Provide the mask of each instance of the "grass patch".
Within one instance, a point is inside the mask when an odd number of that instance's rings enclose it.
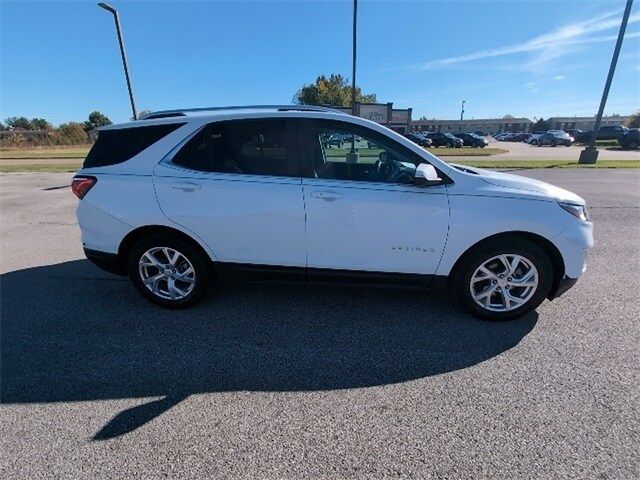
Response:
[[[438,148],[429,148],[428,151],[439,157],[454,156],[468,156],[473,157],[480,156],[480,157],[506,153],[510,152],[506,149],[490,147],[480,148],[465,147],[457,148],[448,148],[440,147]]]
[[[477,159],[457,159],[451,163],[481,168],[499,169],[503,168],[508,169],[558,168],[640,168],[640,160],[598,160],[595,165],[587,165],[579,164],[574,160],[539,160],[535,159],[513,160]],[[59,164],[36,164],[14,165],[4,165],[0,164],[0,173],[19,173],[30,172],[53,173],[74,173],[81,168],[81,163],[61,163]]]
[[[617,140],[596,140],[596,146],[601,146],[605,147],[612,146],[618,146],[619,144]],[[589,141],[585,142],[576,142],[576,145],[588,145]]]
[[[598,160],[596,164],[580,164],[575,160],[539,160],[533,159],[511,160],[485,160],[464,159],[451,162],[463,165],[481,168],[510,168],[519,169],[546,168],[640,168],[640,160]]]
[[[38,159],[77,158],[84,159],[89,151],[90,146],[74,146],[70,147],[59,147],[41,148],[19,149],[14,149],[0,150],[0,159]]]
[[[425,149],[428,151],[439,157],[454,156],[489,156],[499,154],[508,153],[508,150],[500,148],[478,148],[466,147],[456,148],[441,147]],[[330,148],[325,150],[325,154],[327,158],[336,157],[345,157],[350,152],[350,148]],[[374,148],[357,148],[360,157],[375,157],[377,160],[379,153],[383,150]]]
[[[80,163],[67,163],[63,164],[35,164],[13,165],[0,165],[0,173],[18,173],[29,172],[52,173],[75,173],[81,168],[82,164]]]

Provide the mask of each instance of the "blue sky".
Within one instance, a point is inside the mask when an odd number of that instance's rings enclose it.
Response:
[[[414,116],[457,118],[461,99],[467,99],[465,118],[512,116],[594,115],[598,105],[624,5],[624,0],[544,1],[359,1],[358,82],[366,92],[376,92],[380,101],[393,101],[396,107],[414,107]],[[322,73],[351,74],[351,2],[278,1],[266,2],[168,2],[112,1],[121,13],[138,108],[155,110],[163,108],[240,104],[290,103],[296,90]],[[85,119],[89,111],[99,109],[115,121],[126,121],[131,114],[111,16],[91,2],[41,2],[0,0],[0,118],[17,115],[46,118],[54,123]],[[627,114],[640,108],[640,8],[635,4],[605,113]]]

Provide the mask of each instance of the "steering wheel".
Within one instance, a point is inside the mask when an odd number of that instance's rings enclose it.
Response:
[[[375,164],[375,174],[377,180],[387,182],[393,174],[395,169],[392,160],[388,159],[388,153],[383,151],[379,155],[379,157]]]
[[[375,169],[376,180],[388,183],[402,183],[409,184],[413,182],[413,178],[412,175],[402,169],[399,163],[392,158],[390,158],[387,152],[381,152],[378,159],[374,165]]]

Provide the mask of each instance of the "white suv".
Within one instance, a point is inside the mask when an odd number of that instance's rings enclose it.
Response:
[[[132,123],[104,127],[71,186],[80,200],[77,211],[86,257],[105,270],[130,277],[136,288],[148,299],[163,307],[188,307],[201,299],[213,281],[282,279],[315,282],[346,280],[426,287],[448,285],[468,312],[485,319],[514,319],[568,290],[585,270],[588,249],[593,246],[592,225],[582,197],[545,183],[512,175],[448,164],[400,135],[376,123],[321,107],[233,107],[159,112]]]

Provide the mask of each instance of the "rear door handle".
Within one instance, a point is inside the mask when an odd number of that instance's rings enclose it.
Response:
[[[316,198],[322,199],[328,201],[333,201],[342,198],[342,195],[336,192],[330,191],[315,191],[310,193],[311,197]]]
[[[201,188],[202,187],[198,184],[193,182],[178,182],[180,183],[175,183],[171,185],[171,188],[174,189],[181,190],[187,192],[192,192]]]

